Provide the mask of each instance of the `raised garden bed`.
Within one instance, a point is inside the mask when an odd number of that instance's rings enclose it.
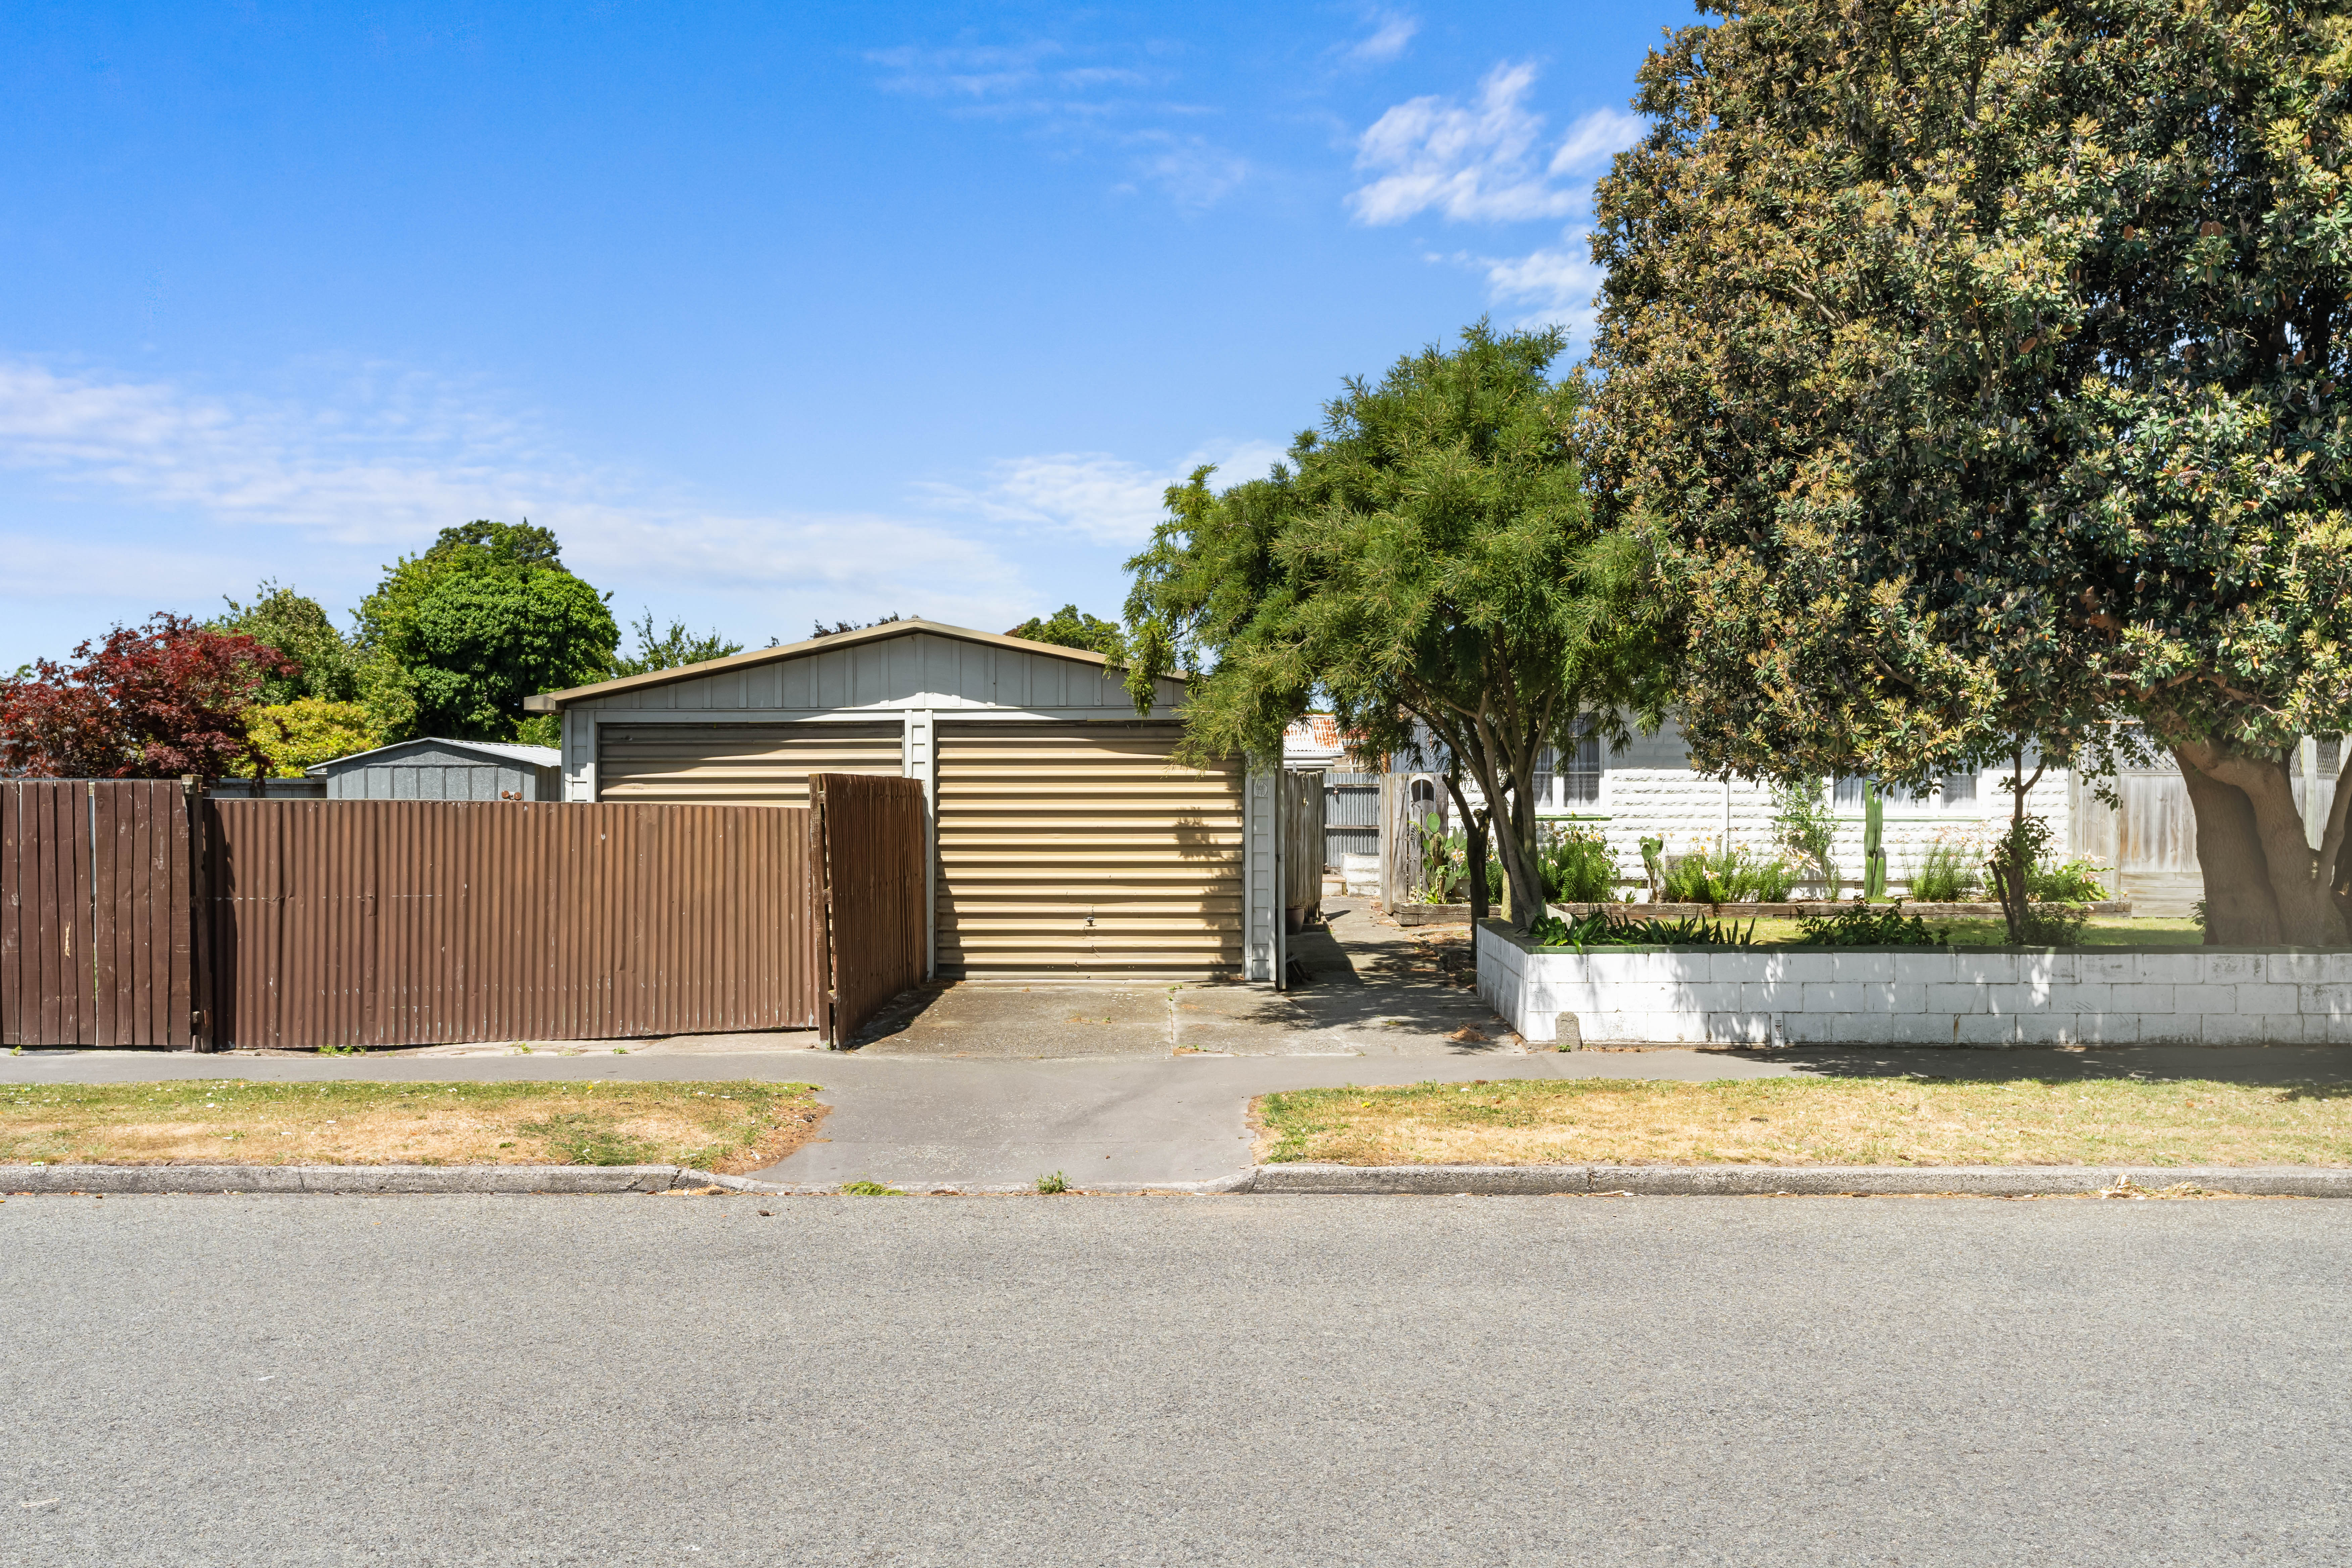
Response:
[[[1675,920],[1687,918],[1735,920],[1780,919],[1831,915],[1852,905],[1851,900],[1839,902],[1813,900],[1713,905],[1684,903],[1597,904],[1588,903],[1550,904],[1549,910],[1566,918],[1577,918],[1602,909],[1641,919]],[[1399,927],[1469,922],[1471,907],[1466,903],[1402,905],[1389,912]],[[1930,920],[2002,919],[2002,906],[1990,902],[1906,903],[1902,912]],[[2126,899],[2074,906],[2095,916],[2131,916],[2133,904]]]
[[[1853,905],[1851,899],[1838,901],[1812,900],[1712,905],[1686,903],[1593,904],[1554,904],[1549,910],[1565,917],[1583,916],[1601,909],[1641,918],[1672,919],[1695,918],[1732,920],[1779,919],[1832,915]],[[1903,914],[1928,919],[2001,919],[2003,907],[1995,902],[1906,902],[1901,905]],[[2095,916],[2130,916],[2133,907],[2127,899],[2068,906]],[[1873,908],[1892,907],[1892,900],[1883,900]]]
[[[2212,948],[1811,948],[1595,947],[1584,952],[1537,945],[1496,920],[1477,928],[1475,961],[1479,994],[1529,1042],[1644,1043],[1756,1047],[1829,1044],[1936,1046],[2352,1044],[2352,952]]]

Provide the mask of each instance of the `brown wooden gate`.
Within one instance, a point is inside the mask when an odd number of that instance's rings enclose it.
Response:
[[[924,796],[919,780],[820,773],[810,775],[809,788],[816,820],[828,994],[824,1028],[828,1044],[845,1045],[885,1002],[923,979],[927,964]]]
[[[199,801],[177,781],[0,780],[0,1045],[202,1048],[205,1034],[200,1004],[204,932],[191,877],[195,866],[192,834],[200,819]]]

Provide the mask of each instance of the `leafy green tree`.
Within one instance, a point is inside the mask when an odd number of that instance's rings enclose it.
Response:
[[[880,626],[895,624],[902,618],[898,613],[893,613],[863,624],[842,619],[830,626],[820,620],[814,622],[812,638],[815,639]]]
[[[1427,739],[1445,753],[1436,763],[1470,821],[1459,779],[1474,780],[1491,811],[1514,921],[1523,927],[1543,913],[1545,890],[1536,844],[1533,778],[1543,748],[1565,742],[1580,716],[1618,738],[1629,708],[1655,715],[1656,698],[1623,553],[1597,529],[1567,437],[1577,392],[1548,378],[1563,342],[1558,331],[1496,333],[1481,322],[1451,353],[1433,347],[1399,361],[1377,385],[1352,377],[1326,410],[1323,431],[1303,433],[1269,477],[1213,492],[1205,468],[1169,491],[1170,518],[1129,565],[1130,687],[1140,710],[1150,703],[1156,676],[1191,670],[1184,753],[1203,760],[1240,752],[1273,763],[1291,720],[1327,700],[1342,732],[1362,735],[1369,749],[1404,751]]]
[[[1852,771],[1913,786],[1959,767],[2010,762],[2020,817],[2029,754],[2102,774],[2137,719],[2218,790],[2191,776],[2217,940],[2342,942],[2326,889],[2342,819],[2316,854],[2303,841],[2280,751],[2298,728],[2341,728],[2347,700],[2330,621],[2344,553],[2335,511],[2343,426],[2346,192],[2342,178],[2345,21],[2332,9],[2261,5],[1825,3],[1762,1],[1678,34],[1643,66],[1638,100],[1653,129],[1601,184],[1595,256],[1606,268],[1587,442],[1607,505],[1637,521],[1675,607],[1685,727],[1699,763],[1764,777]]]
[[[614,676],[630,676],[691,665],[742,652],[743,645],[724,639],[715,631],[698,637],[689,633],[684,623],[674,620],[666,630],[657,632],[649,608],[631,627],[636,637],[637,652],[614,658],[612,672]]]
[[[387,742],[431,733],[461,739],[545,739],[546,723],[526,719],[520,708],[525,696],[602,679],[610,669],[619,634],[604,595],[562,567],[547,530],[479,522],[448,531],[422,556],[399,558],[358,611],[364,658],[358,679],[373,730]]]
[[[247,635],[299,664],[299,672],[265,679],[259,696],[266,704],[281,704],[306,697],[336,703],[352,700],[357,694],[358,656],[318,602],[270,579],[263,581],[248,605],[225,598],[229,612],[208,624],[217,630]]]
[[[508,524],[488,520],[477,520],[463,525],[442,529],[426,554],[432,557],[461,551],[482,551],[498,559],[521,568],[562,567],[559,541],[551,530],[528,523]]]
[[[281,703],[251,707],[244,714],[245,726],[263,765],[257,772],[282,778],[301,777],[310,766],[373,749],[378,743],[365,709],[356,702],[336,702],[305,695]]]
[[[1007,631],[1006,636],[1100,653],[1115,661],[1124,658],[1124,639],[1119,625],[1082,612],[1074,605],[1066,605],[1049,617],[1034,617]]]

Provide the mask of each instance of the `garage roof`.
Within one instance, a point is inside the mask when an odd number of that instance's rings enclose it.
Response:
[[[656,671],[525,698],[526,710],[549,713],[574,701],[705,678],[728,671],[781,663],[866,644],[919,634],[1056,658],[1103,668],[1110,662],[1100,653],[908,617],[898,621]]]

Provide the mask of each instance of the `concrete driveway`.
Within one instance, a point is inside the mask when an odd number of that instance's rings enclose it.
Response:
[[[1468,985],[1441,969],[1438,957],[1466,933],[1429,929],[1411,933],[1378,919],[1362,899],[1328,900],[1327,925],[1292,938],[1289,952],[1305,981],[1284,992],[1237,984],[1165,985],[1056,983],[957,983],[922,986],[869,1022],[855,1047],[860,1056],[995,1059],[1163,1058],[1171,1056],[1451,1058],[1526,1054],[1524,1048]]]

